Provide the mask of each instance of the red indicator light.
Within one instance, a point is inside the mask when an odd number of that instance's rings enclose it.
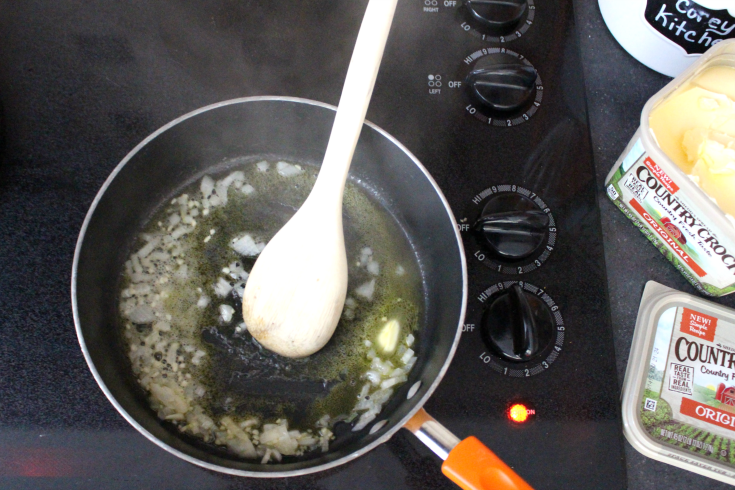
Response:
[[[529,409],[523,404],[515,404],[508,410],[508,417],[514,422],[519,423],[523,423],[527,421],[531,415],[535,415],[535,410]]]

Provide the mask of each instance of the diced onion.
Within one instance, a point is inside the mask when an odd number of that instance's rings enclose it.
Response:
[[[141,258],[145,258],[159,245],[161,241],[160,236],[148,242],[143,248],[138,251],[136,255]]]
[[[361,430],[367,426],[371,422],[376,418],[377,414],[371,411],[368,411],[361,415],[356,425],[352,429],[353,433],[354,432]]]
[[[399,375],[401,376],[389,378],[385,380],[380,383],[380,387],[383,389],[390,388],[396,385],[397,384],[405,382],[408,378],[404,375]]]
[[[155,314],[153,310],[150,306],[146,305],[137,306],[127,313],[127,318],[132,322],[136,324],[148,324],[153,322],[156,318]]]
[[[229,436],[226,444],[238,454],[244,457],[253,458],[257,456],[255,449],[247,434],[229,417],[225,416],[220,421],[226,428]],[[235,441],[231,441],[234,437]]]
[[[225,297],[229,294],[233,287],[229,282],[222,278],[219,278],[214,288],[215,293],[220,297]]]
[[[181,218],[180,214],[176,213],[175,213],[169,216],[169,226],[175,226],[181,222]]]
[[[401,358],[401,361],[404,365],[408,363],[410,359],[414,356],[414,352],[413,350],[409,348],[403,355]]]
[[[291,177],[303,173],[303,169],[299,166],[290,164],[285,162],[279,161],[276,166],[278,172],[281,176],[286,177]]]
[[[261,242],[256,243],[252,236],[248,234],[244,234],[244,235],[235,239],[231,243],[231,247],[239,254],[245,256],[256,256],[260,254],[265,247],[265,244]]]
[[[360,257],[360,265],[365,266],[368,264],[373,254],[372,248],[366,247],[362,249],[361,248]]]
[[[394,368],[393,364],[389,361],[383,361],[377,357],[372,360],[371,365],[371,369],[372,369],[378,372],[382,375],[386,375],[390,373]]]
[[[364,298],[369,301],[372,301],[375,290],[375,286],[376,282],[374,278],[372,280],[365,283],[355,289],[355,294]]]
[[[379,275],[380,270],[379,263],[375,261],[372,261],[367,264],[367,271],[373,275]]]
[[[199,365],[201,361],[201,358],[205,356],[206,354],[207,353],[201,350],[198,350],[194,355],[192,358],[191,362],[195,365]]]
[[[235,310],[232,306],[224,304],[219,306],[219,310],[220,316],[224,323],[229,324],[231,321]]]
[[[372,370],[369,370],[362,376],[375,386],[379,385],[381,381],[381,374],[376,371]]]
[[[208,176],[204,176],[202,180],[200,185],[200,189],[204,198],[208,198],[211,194],[214,188],[214,180]]]

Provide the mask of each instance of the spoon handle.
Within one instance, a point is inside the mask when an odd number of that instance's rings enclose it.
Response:
[[[347,73],[334,123],[325,155],[315,188],[320,187],[320,192],[311,194],[335,196],[334,191],[339,191],[337,195],[341,203],[346,178],[365,117],[383,54],[396,6],[397,0],[370,0],[362,22]]]

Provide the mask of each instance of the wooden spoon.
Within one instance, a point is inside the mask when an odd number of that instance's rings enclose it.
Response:
[[[370,99],[394,13],[397,0],[370,0],[358,34],[323,163],[315,185],[303,205],[285,226],[270,241],[258,258],[247,281],[243,298],[243,314],[248,330],[264,347],[279,354],[290,357],[305,357],[321,349],[331,338],[341,315],[346,296],[348,278],[342,219],[342,205],[345,182]]]

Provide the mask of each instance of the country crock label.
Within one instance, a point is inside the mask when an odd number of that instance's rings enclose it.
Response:
[[[695,401],[688,398],[682,398],[680,413],[687,416],[730,430],[735,431],[735,414],[717,409]]]
[[[623,154],[607,183],[607,194],[624,214],[635,223],[643,233],[701,293],[712,296],[719,296],[735,292],[735,230],[731,224],[722,222],[708,210],[702,211],[702,196],[691,184],[668,172],[641,149],[640,153]]]
[[[729,14],[728,10],[713,10],[702,6],[692,0],[648,0],[645,8],[644,17],[646,21],[654,30],[682,48],[690,55],[703,53],[712,46],[726,39],[735,37],[735,19]]]
[[[657,320],[646,381],[638,413],[641,427],[650,439],[664,445],[670,445],[671,450],[727,465],[735,471],[735,325],[711,312],[688,306],[671,306],[663,311]]]

